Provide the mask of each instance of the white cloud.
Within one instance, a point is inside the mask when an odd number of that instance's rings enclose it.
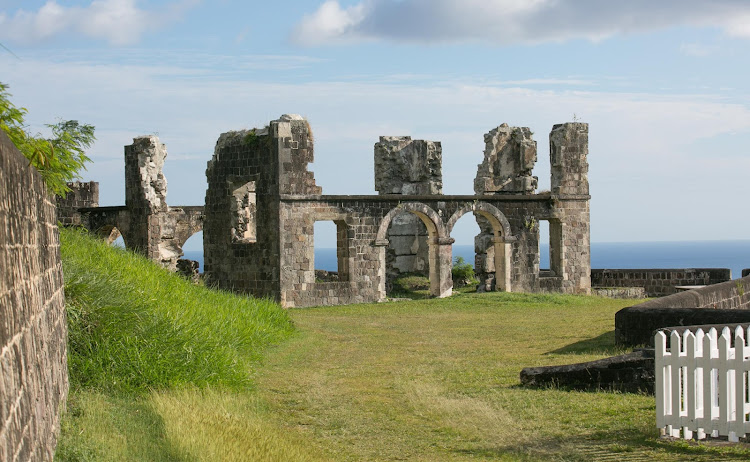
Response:
[[[0,14],[0,40],[28,44],[47,40],[67,34],[77,35],[106,41],[114,45],[125,45],[138,42],[143,34],[163,26],[168,18],[179,17],[182,12],[196,3],[196,0],[183,0],[171,4],[161,11],[149,11],[138,7],[135,0],[94,0],[87,7],[69,6],[62,6],[55,0],[48,0],[38,11],[17,10],[14,15]]]
[[[327,0],[311,15],[305,16],[295,30],[293,39],[297,42],[309,45],[314,45],[331,41],[346,35],[363,20],[366,7],[364,3],[358,5],[347,9],[342,9],[337,0]]]
[[[388,40],[408,42],[438,42],[480,40],[501,44],[518,43],[533,43],[581,38],[595,41],[618,34],[642,32],[677,26],[719,27],[731,36],[750,38],[750,2],[743,0],[717,0],[709,2],[704,0],[631,0],[625,1],[585,0],[366,0],[344,9],[337,0],[326,0],[315,12],[303,18],[292,33],[292,38],[296,43],[307,45],[365,40]]]
[[[687,56],[704,57],[712,55],[718,52],[719,48],[715,46],[708,45],[697,43],[683,43],[680,47],[680,51]]]
[[[530,127],[536,134],[539,160],[535,169],[541,188],[549,188],[548,133],[554,123],[570,121],[575,113],[590,125],[590,177],[592,196],[592,233],[594,240],[739,239],[750,225],[750,216],[739,214],[750,161],[744,150],[750,135],[750,106],[724,97],[698,94],[668,95],[606,91],[572,91],[554,84],[545,88],[538,85],[466,84],[465,80],[430,82],[263,82],[238,76],[214,78],[185,59],[186,67],[132,63],[127,65],[26,59],[21,62],[0,55],[0,65],[16,104],[27,107],[33,131],[58,116],[96,125],[98,140],[90,155],[95,161],[84,179],[101,181],[101,204],[114,205],[123,203],[122,151],[134,136],[157,132],[169,151],[167,171],[170,204],[201,204],[205,197],[205,166],[220,132],[262,126],[283,113],[299,113],[308,118],[315,133],[315,162],[311,167],[325,194],[373,194],[372,147],[379,135],[403,135],[442,141],[445,194],[466,194],[472,192],[472,180],[482,156],[484,133],[502,123]],[[715,227],[728,216],[736,217],[736,226]],[[695,220],[697,210],[702,218]]]

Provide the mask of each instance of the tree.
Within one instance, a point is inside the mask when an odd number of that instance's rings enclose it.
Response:
[[[27,112],[25,108],[16,106],[11,103],[7,85],[0,82],[0,127],[15,145],[41,174],[50,192],[64,197],[70,190],[66,183],[79,177],[80,170],[86,170],[85,163],[92,161],[85,155],[85,149],[89,148],[95,140],[93,125],[81,124],[74,120],[61,120],[54,124],[46,124],[52,134],[52,138],[44,138],[41,134],[30,135],[24,121],[24,117]]]

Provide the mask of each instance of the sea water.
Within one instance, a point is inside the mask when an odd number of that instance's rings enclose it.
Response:
[[[729,268],[733,278],[739,278],[743,268],[750,268],[750,240],[735,240],[731,241],[689,241],[667,242],[629,242],[591,243],[591,267],[598,269],[659,268]],[[337,271],[336,249],[323,248],[315,250],[315,268],[330,271]],[[474,247],[470,245],[453,245],[453,259],[460,256],[468,263],[474,264]],[[540,268],[549,268],[549,246],[543,243],[540,248]],[[185,258],[199,261],[201,272],[203,269],[203,251],[185,251]]]

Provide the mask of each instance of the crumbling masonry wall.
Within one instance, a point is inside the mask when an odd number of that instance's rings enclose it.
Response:
[[[553,171],[553,185],[566,185],[548,193],[533,194],[536,181],[529,173],[535,157],[535,145],[527,129],[509,129],[507,137],[517,148],[489,147],[493,153],[506,152],[518,160],[513,168],[519,173],[507,183],[507,167],[497,168],[484,175],[490,190],[467,196],[446,196],[441,193],[439,144],[402,137],[383,137],[375,147],[377,196],[324,196],[306,167],[313,159],[313,137],[308,123],[300,117],[286,114],[263,129],[222,134],[207,168],[208,186],[204,229],[205,279],[209,284],[230,290],[277,299],[285,307],[297,307],[380,301],[386,298],[387,249],[396,236],[391,232],[398,216],[413,216],[424,225],[432,296],[443,297],[451,294],[452,240],[450,235],[457,220],[469,212],[485,220],[486,244],[493,251],[492,263],[486,267],[496,281],[491,290],[536,292],[540,290],[587,294],[590,290],[588,240],[588,187],[579,185],[573,191],[568,175],[577,175],[579,180],[586,176],[587,130],[586,124],[566,124],[554,127],[552,159],[562,168]],[[314,226],[316,221],[333,221],[337,228],[338,282],[316,281],[314,267]],[[554,232],[562,250],[553,274],[539,271],[538,220],[560,223]]]
[[[99,183],[68,183],[72,191],[66,198],[58,198],[58,219],[65,225],[82,226],[110,242],[122,235],[127,248],[134,250],[174,271],[178,260],[183,255],[182,247],[189,237],[202,229],[203,207],[195,206],[170,207],[166,202],[167,181],[162,171],[167,155],[166,147],[154,134],[133,138],[133,144],[125,146],[125,206],[107,207],[98,207],[99,195]]]
[[[10,462],[36,460],[52,461],[60,428],[60,417],[68,392],[67,349],[67,330],[64,306],[63,281],[55,206],[38,172],[29,166],[29,162],[15,147],[4,133],[0,131],[0,399],[0,460]]]
[[[467,213],[476,215],[482,233],[475,240],[483,290],[590,293],[589,202],[587,174],[588,125],[577,123],[556,125],[550,135],[552,192],[535,193],[537,179],[531,174],[536,158],[536,144],[529,129],[500,125],[485,136],[485,158],[478,168],[474,195],[446,196],[442,194],[441,143],[401,137],[382,137],[375,147],[375,182],[378,196],[324,196],[307,167],[314,157],[313,135],[308,122],[298,115],[284,115],[264,128],[221,134],[206,170],[208,185],[205,207],[169,207],[166,202],[166,180],[161,172],[167,150],[155,136],[139,137],[126,150],[126,206],[79,208],[81,224],[111,240],[120,231],[126,244],[173,270],[185,239],[203,227],[204,231],[205,282],[215,287],[274,299],[289,307],[384,301],[388,276],[404,271],[427,271],[432,296],[442,297],[452,294],[452,230],[457,220]],[[317,221],[333,221],[337,230],[338,280],[325,282],[315,280],[314,228]],[[549,271],[539,269],[539,221],[550,221],[552,262]],[[99,200],[91,194],[92,203]]]
[[[485,149],[483,162],[479,164],[474,182],[475,193],[479,195],[530,195],[535,192],[538,181],[536,177],[532,176],[532,171],[537,159],[537,143],[533,140],[531,130],[526,127],[511,127],[505,123],[484,134]],[[493,229],[489,221],[480,214],[474,214],[481,232],[475,238],[475,273],[480,282],[478,288],[481,292],[496,290],[498,282],[501,287],[507,285],[507,281],[497,281],[495,271],[495,249]],[[536,223],[530,213],[523,216],[523,225],[527,230],[516,243],[516,252],[525,259],[525,264],[533,268],[534,273],[538,273],[538,254],[534,242],[538,240],[538,233],[533,233]],[[507,259],[507,255],[498,254],[498,259]]]
[[[379,142],[374,145],[375,189],[382,195],[442,195],[442,147],[440,142],[421,140],[413,140],[408,136],[381,136]],[[410,213],[403,213],[395,216],[388,232],[388,245],[386,251],[386,269],[387,287],[391,286],[391,281],[402,274],[409,273],[429,275],[429,249],[427,228],[418,216]]]

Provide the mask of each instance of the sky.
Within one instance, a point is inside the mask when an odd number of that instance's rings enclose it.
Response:
[[[539,190],[550,189],[548,135],[553,124],[574,121],[589,122],[589,175],[591,195],[591,238],[595,242],[750,239],[747,180],[750,163],[750,0],[460,0],[319,0],[272,2],[177,0],[155,1],[118,0],[72,1],[0,0],[0,81],[9,85],[13,103],[28,109],[29,130],[45,134],[45,124],[72,119],[95,125],[97,141],[88,154],[93,160],[81,179],[100,181],[100,205],[124,205],[124,147],[139,135],[156,134],[167,147],[168,204],[203,205],[206,162],[211,158],[216,140],[222,132],[264,126],[284,113],[299,113],[308,119],[315,135],[315,162],[309,166],[325,194],[374,194],[373,145],[381,135],[404,135],[442,142],[444,194],[473,194],[473,180],[484,149],[483,134],[503,123],[530,127],[538,144]],[[464,217],[453,232],[458,241],[469,245],[476,225]]]

